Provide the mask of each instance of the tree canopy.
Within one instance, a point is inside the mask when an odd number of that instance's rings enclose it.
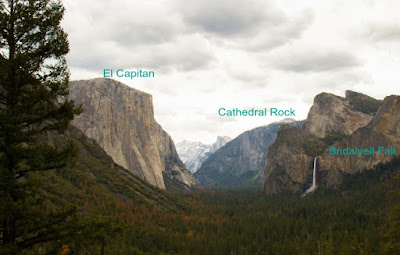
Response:
[[[0,238],[3,252],[12,254],[36,244],[57,236],[56,226],[60,229],[60,222],[64,221],[74,210],[70,208],[59,212],[55,212],[49,217],[43,215],[46,204],[38,195],[38,186],[33,178],[27,178],[29,173],[59,169],[65,166],[77,152],[73,144],[65,141],[59,143],[54,139],[48,137],[53,134],[64,132],[75,115],[80,113],[81,109],[68,99],[68,89],[69,73],[65,58],[69,50],[67,35],[60,25],[64,12],[64,8],[60,1],[44,0],[1,0],[0,5],[0,167]]]

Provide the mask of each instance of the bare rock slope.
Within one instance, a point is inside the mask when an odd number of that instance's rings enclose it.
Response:
[[[116,163],[131,171],[148,182],[162,189],[166,189],[166,177],[177,184],[187,188],[196,186],[198,183],[189,171],[185,168],[176,151],[175,146],[171,138],[154,119],[154,113],[151,95],[135,89],[114,80],[98,78],[90,80],[74,81],[70,83],[70,97],[83,106],[84,112],[73,121],[73,125],[97,142]]]
[[[354,106],[356,98],[368,100],[367,99],[371,97],[350,91],[346,91],[346,97],[344,98],[332,94],[322,93],[316,96],[314,100],[314,103],[309,112],[307,118],[305,125],[305,130],[321,138],[333,132],[342,135],[350,135],[357,129],[364,126],[370,122],[373,117],[368,111],[361,112],[358,107]]]

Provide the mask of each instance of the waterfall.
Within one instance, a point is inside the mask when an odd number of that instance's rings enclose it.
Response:
[[[316,164],[317,158],[317,157],[314,158],[313,173],[313,179],[312,186],[305,191],[302,196],[303,197],[312,192],[316,190],[317,186],[316,180],[317,168]]]

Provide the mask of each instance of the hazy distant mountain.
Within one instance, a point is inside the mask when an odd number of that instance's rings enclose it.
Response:
[[[211,145],[211,153],[213,153],[222,147],[230,141],[233,139],[227,136],[222,136],[224,137],[219,136],[218,135],[217,140],[214,144]]]
[[[214,144],[210,145],[204,144],[200,142],[183,141],[177,144],[176,147],[178,153],[181,159],[187,168],[193,173],[197,171],[201,166],[201,165],[209,156],[227,143],[232,140],[230,137],[224,136],[217,136],[217,140]]]
[[[269,145],[274,142],[279,128],[282,124],[301,125],[303,122],[297,122],[292,119],[285,119],[285,120],[261,127],[256,128],[245,132],[221,148],[209,157],[202,165],[195,175],[202,185],[213,187],[236,187],[261,186],[263,172],[265,168]]]

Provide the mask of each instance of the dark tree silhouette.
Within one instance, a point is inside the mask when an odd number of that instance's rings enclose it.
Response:
[[[67,129],[70,121],[81,111],[80,107],[75,106],[74,102],[68,99],[68,90],[69,72],[64,56],[69,50],[67,35],[59,25],[64,13],[64,8],[60,1],[46,0],[1,0],[0,6],[0,140],[0,250],[8,254],[13,254],[41,242],[57,237],[57,231],[60,232],[60,222],[64,221],[71,213],[71,209],[45,216],[44,203],[37,194],[38,186],[32,178],[26,178],[33,172],[53,170],[63,168],[77,152],[72,143],[64,142],[58,144],[47,136],[52,133],[62,133]]]

